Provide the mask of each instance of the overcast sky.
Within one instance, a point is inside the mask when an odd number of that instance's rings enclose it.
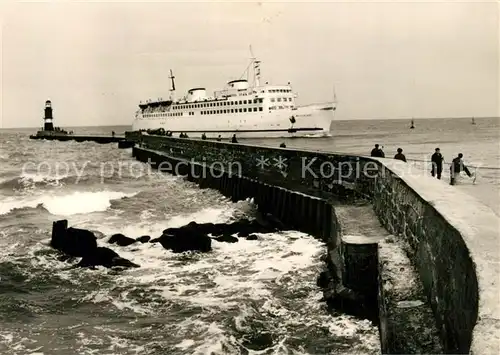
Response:
[[[222,88],[226,81],[240,77],[248,64],[250,43],[255,54],[261,61],[262,80],[275,84],[285,84],[290,81],[302,104],[331,100],[335,86],[338,100],[337,119],[350,119],[432,117],[499,116],[499,6],[496,1],[484,2],[429,1],[411,2],[267,2],[166,2],[137,3],[115,2],[73,3],[69,2],[27,3],[3,1],[0,6],[1,30],[1,73],[2,95],[0,128],[42,126],[44,100],[52,99],[56,126],[131,124],[139,100],[169,96],[169,68],[174,70],[179,97],[192,87],[206,87],[209,93]]]

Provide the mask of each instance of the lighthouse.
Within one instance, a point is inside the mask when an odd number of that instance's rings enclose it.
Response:
[[[53,116],[52,112],[51,101],[46,99],[44,113],[45,113],[44,118],[44,131],[54,131],[54,128],[52,120],[53,120]]]

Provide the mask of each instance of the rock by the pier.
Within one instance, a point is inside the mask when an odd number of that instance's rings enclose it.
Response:
[[[180,228],[173,234],[163,234],[161,237],[151,240],[151,243],[158,242],[166,249],[173,250],[171,251],[175,253],[179,253],[189,251],[194,251],[207,252],[211,251],[211,238],[204,234],[199,233],[195,230],[187,228]]]
[[[225,235],[218,237],[212,239],[219,241],[217,242],[222,242],[233,243],[238,242],[238,238],[234,237],[230,235]]]
[[[83,257],[77,266],[86,267],[92,267],[100,265],[108,268],[115,267],[138,267],[140,266],[130,261],[119,256],[117,253],[110,249],[105,247],[98,247],[94,252],[90,254]]]
[[[151,237],[146,235],[139,237],[135,239],[138,242],[142,243],[146,243],[150,241],[151,239]]]
[[[258,238],[254,233],[274,233],[284,226],[272,220],[253,220],[243,219],[230,223],[205,223],[199,224],[193,221],[185,226],[165,229],[162,236],[151,240],[151,243],[160,242],[164,248],[169,249],[175,252],[194,251],[211,251],[211,238],[207,235],[211,235],[216,241],[233,243],[239,241],[234,235],[252,240],[257,240]]]
[[[247,238],[249,236],[248,232],[238,232],[237,235],[238,238]]]
[[[246,240],[257,240],[259,239],[257,235],[253,234],[249,234],[251,235],[246,236]]]
[[[120,246],[127,246],[132,244],[136,242],[136,240],[132,238],[126,237],[125,235],[121,234],[115,234],[111,236],[111,237],[108,241],[108,243],[112,244],[116,244]]]
[[[151,237],[146,235],[139,237],[135,239],[128,237],[122,234],[118,233],[111,236],[111,237],[108,241],[108,243],[112,244],[116,244],[120,246],[128,246],[130,245],[138,242],[142,243],[146,243],[150,241]]]
[[[68,220],[62,220],[53,222],[53,226],[51,242],[52,247],[66,254],[62,259],[68,259],[72,257],[83,257],[77,266],[86,267],[92,267],[100,265],[107,267],[113,267],[117,266],[126,267],[138,267],[140,266],[126,259],[122,258],[115,252],[109,248],[97,247],[97,243],[95,235],[90,231],[71,227],[67,228]]]
[[[67,220],[53,222],[53,226],[51,242],[51,246],[56,249],[61,251],[70,256],[82,257],[91,253],[97,248],[96,236],[90,231],[71,227],[67,229]]]
[[[282,229],[282,225],[272,221],[251,220],[245,219],[229,223],[205,223],[199,224],[193,221],[183,227],[177,228],[169,228],[164,230],[162,234],[176,234],[180,229],[185,228],[195,230],[199,233],[214,236],[212,237],[229,236],[236,234],[239,238],[245,238],[254,233],[273,233]]]

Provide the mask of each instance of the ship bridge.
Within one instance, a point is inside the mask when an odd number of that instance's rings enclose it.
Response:
[[[288,94],[292,93],[292,89],[290,85],[265,85],[255,88],[255,90],[259,93],[284,94]]]

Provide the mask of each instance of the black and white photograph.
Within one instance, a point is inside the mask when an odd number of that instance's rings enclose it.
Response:
[[[492,0],[351,0],[300,1],[296,0],[162,0],[152,1],[4,0],[0,4],[0,355],[327,355],[436,354],[496,355],[500,353],[500,2]]]

